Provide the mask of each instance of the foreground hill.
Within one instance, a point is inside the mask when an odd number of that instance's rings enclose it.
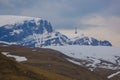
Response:
[[[0,80],[29,80],[27,79],[32,80],[41,80],[39,79],[43,80],[48,78],[47,77],[40,75],[39,75],[35,73],[31,71],[33,70],[28,69],[26,69],[28,68],[20,64],[15,61],[12,60],[1,54],[0,55]]]
[[[27,58],[27,61],[22,62],[22,64],[20,64],[0,54],[2,57],[0,59],[2,59],[0,63],[1,67],[0,67],[2,71],[0,71],[1,78],[2,80],[7,78],[7,79],[11,78],[11,80],[26,80],[26,79],[33,80],[42,80],[41,78],[43,78],[43,80],[49,80],[49,79],[56,80],[88,80],[108,80],[104,77],[100,76],[99,75],[84,68],[74,64],[66,60],[66,58],[71,58],[57,51],[49,49],[30,48],[29,48],[18,46],[11,46],[1,45],[0,50],[0,52],[9,52],[9,54],[19,56],[23,56]],[[29,77],[29,71],[31,76],[32,74],[33,78]],[[22,77],[18,79],[18,76],[24,76]],[[6,66],[6,67],[3,66],[7,65]],[[29,67],[32,66],[34,67]],[[24,72],[25,70],[25,74]],[[28,76],[27,74],[28,72]],[[24,66],[25,65],[27,66]],[[25,79],[24,78],[25,76]],[[36,79],[33,79],[34,78]]]
[[[19,63],[1,54],[0,55],[0,80],[71,80],[73,79],[60,75],[59,75],[55,73],[49,72],[45,70],[38,68],[25,65]]]

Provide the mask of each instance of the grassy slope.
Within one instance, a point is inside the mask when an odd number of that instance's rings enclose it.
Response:
[[[15,46],[12,46],[8,47],[3,47],[5,48],[1,47],[0,50],[2,51],[6,51],[11,52],[11,54],[22,56],[26,56],[28,59],[28,61],[22,63],[26,65],[30,68],[32,68],[27,65],[30,65],[31,67],[31,65],[35,67],[36,68],[32,69],[34,71],[39,74],[40,74],[40,72],[45,73],[43,74],[48,76],[46,77],[57,78],[54,80],[67,80],[66,76],[67,77],[68,77],[72,79],[79,80],[106,80],[104,77],[104,79],[97,75],[93,73],[86,69],[76,65],[69,62],[65,59],[63,59],[67,56],[61,54],[60,52],[48,49],[34,49],[37,51],[32,51],[33,49],[22,47]],[[44,72],[40,71],[39,70],[39,69],[42,70],[47,70],[47,72],[52,72],[52,73],[54,72],[56,76],[52,76],[52,75],[43,71]],[[58,78],[58,76],[56,75],[61,75],[61,76],[65,78],[63,79]],[[69,78],[68,80],[70,80]]]
[[[0,80],[71,80],[70,78],[63,76],[50,72],[47,71],[39,68],[28,66],[24,65],[12,60],[13,59],[10,59],[5,56],[1,54],[0,55]]]
[[[117,75],[111,78],[110,80],[120,80],[120,74],[118,75]]]

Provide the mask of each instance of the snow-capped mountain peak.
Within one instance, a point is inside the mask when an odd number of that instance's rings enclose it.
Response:
[[[102,41],[94,38],[92,37],[85,36],[84,34],[78,35],[79,34],[74,34],[72,38],[69,40],[71,40],[70,44],[75,45],[86,45],[99,46],[112,46],[112,45],[109,41],[105,40]]]
[[[67,37],[66,35],[61,34],[61,33],[54,30],[51,24],[51,23],[46,20],[39,18],[34,17],[18,16],[2,15],[0,15],[0,41],[3,41],[12,43],[16,43],[20,45],[34,47],[48,46],[53,45],[55,46],[60,45],[86,45],[99,46],[97,45],[104,46],[112,46],[112,44],[108,41],[101,41],[94,38],[87,37],[83,35],[81,36],[82,35],[75,34],[72,39]]]
[[[51,24],[51,23],[46,20],[44,20],[40,18],[31,17],[19,16],[10,16],[6,15],[8,16],[0,16],[1,20],[0,25],[3,25],[0,28],[0,41],[4,41],[8,42],[12,43],[10,42],[14,43],[14,42],[20,45],[34,47],[38,47],[50,45],[63,45],[67,43],[69,39],[64,35],[54,30]],[[3,20],[4,24],[2,22]]]

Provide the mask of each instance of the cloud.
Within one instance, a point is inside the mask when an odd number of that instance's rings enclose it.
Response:
[[[18,11],[16,10],[22,10],[28,8],[30,8],[30,6],[34,5],[35,1],[34,3],[33,0],[0,0],[0,10],[4,11],[5,14],[7,10],[12,10],[14,12]],[[29,4],[32,3],[32,5]],[[10,13],[9,11],[8,14]],[[19,12],[20,12],[21,11],[19,11]]]
[[[113,16],[117,15],[115,16],[120,16],[120,7],[119,3],[120,5],[120,0],[112,0],[108,3],[110,4],[104,8],[103,9],[101,12],[103,14],[107,16],[107,15],[111,16],[115,15]]]
[[[116,16],[120,15],[120,4],[119,6],[120,1],[118,0],[70,0],[72,1],[66,0],[0,0],[0,14],[5,14],[22,15],[28,16],[43,17],[41,18],[46,19],[52,23],[55,28],[60,29],[74,29],[72,28],[77,27],[81,29],[88,29],[93,27],[106,26],[114,26],[113,24],[109,24],[113,21],[114,22],[113,17],[116,20],[117,20],[117,18]],[[114,16],[112,17],[108,17],[106,16]],[[111,22],[110,21],[111,19]]]
[[[84,16],[87,16],[91,14],[103,14],[110,15],[108,14],[114,15],[116,15],[111,13],[119,13],[119,0],[87,0],[70,0],[72,1],[66,0],[0,0],[0,14],[6,14],[21,15],[30,16],[41,17],[45,19],[46,19],[52,23],[55,28],[60,29],[72,29],[77,26],[78,27],[81,29],[87,29],[91,27],[95,27],[97,25],[84,25],[79,23],[80,20],[84,18]],[[108,13],[109,11],[109,14]]]
[[[115,31],[120,32],[117,30],[120,30],[120,17],[116,16],[107,16],[92,14],[94,15],[89,15],[82,18],[84,19],[80,19],[79,24],[85,25],[89,25],[90,27],[90,25],[96,27],[100,27],[101,29],[105,27],[105,28],[109,28],[107,29],[117,32]]]
[[[0,0],[0,7],[3,8],[10,7],[10,8],[14,6],[12,2],[14,1],[12,0]]]
[[[120,34],[120,4],[120,0],[0,0],[0,14],[15,15],[20,15],[29,16],[40,17],[47,20],[51,22],[54,28],[58,30],[65,30],[64,32],[68,32],[66,30],[74,30],[75,27],[78,27],[79,30],[87,32],[90,34],[93,33],[93,35],[95,34],[99,34],[95,36],[101,36],[100,33],[104,37],[110,36],[109,34],[111,34],[110,40],[111,39],[112,40],[113,36],[114,38],[113,34],[118,36],[114,39],[115,41],[119,35],[117,34]]]

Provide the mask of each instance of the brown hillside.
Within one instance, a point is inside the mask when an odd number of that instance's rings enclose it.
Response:
[[[91,72],[88,70],[84,68],[74,64],[66,60],[67,57],[68,59],[68,57],[57,51],[49,49],[45,49],[33,48],[29,48],[18,46],[11,46],[7,47],[0,47],[1,52],[4,51],[10,52],[10,54],[22,56],[25,56],[28,60],[24,62],[21,62],[24,64],[28,66],[32,66],[36,68],[36,69],[32,69],[36,72],[36,71],[39,72],[37,69],[45,70],[47,70],[47,72],[56,73],[58,75],[60,75],[68,78],[68,77],[73,80],[107,80],[107,79],[95,74],[96,73]],[[63,80],[68,80],[66,79],[62,79]],[[61,79],[57,79],[57,80],[61,80]]]

